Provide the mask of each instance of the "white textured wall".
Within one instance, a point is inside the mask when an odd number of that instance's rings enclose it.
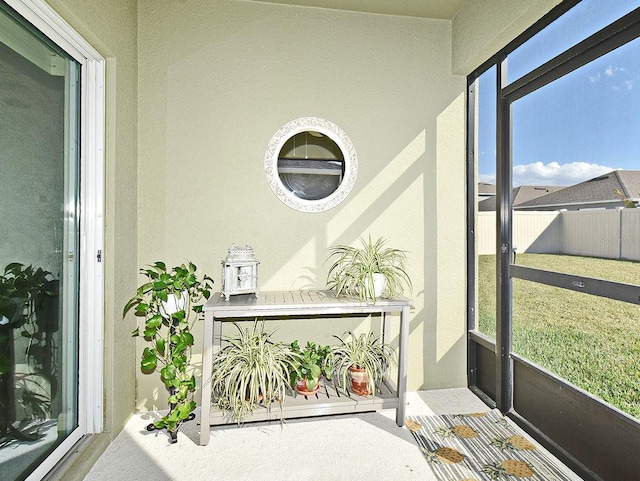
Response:
[[[508,1],[470,2],[453,23],[453,41],[450,22],[240,2],[228,0],[191,2],[51,0],[50,4],[107,57],[106,303],[106,420],[116,433],[132,402],[128,392],[137,363],[129,333],[132,323],[119,319],[123,301],[131,295],[139,265],[161,258],[174,263],[189,257],[217,278],[220,260],[232,242],[251,242],[261,260],[261,289],[299,288],[323,285],[327,267],[324,263],[326,247],[338,242],[353,242],[358,235],[387,236],[394,245],[410,251],[416,306],[410,343],[410,388],[465,385],[464,312],[464,252],[461,237],[465,216],[456,201],[448,214],[447,203],[464,198],[462,140],[464,79],[451,74],[451,67],[465,75],[557,2]],[[357,185],[346,204],[322,215],[294,213],[272,195],[262,176],[263,151],[274,132],[285,122],[299,116],[323,116],[335,122],[352,137],[361,161]],[[152,407],[157,385],[138,374],[140,406]]]
[[[139,134],[139,265],[162,259],[174,264],[188,258],[219,280],[220,261],[231,243],[251,244],[260,260],[260,290],[294,289],[324,286],[327,272],[326,249],[336,243],[354,243],[359,236],[387,237],[393,246],[409,251],[415,313],[411,323],[409,389],[465,385],[464,292],[459,276],[464,274],[464,210],[458,203],[448,215],[445,204],[464,197],[464,78],[450,75],[450,22],[236,1],[200,2],[161,2],[145,0],[139,2]],[[279,201],[270,190],[263,173],[264,151],[273,134],[287,121],[303,116],[319,116],[333,121],[349,135],[358,154],[360,167],[356,186],[345,203],[325,213],[311,214],[294,211]],[[311,323],[280,323],[278,334],[283,337],[312,337],[327,343],[350,324],[341,321],[321,327]],[[139,375],[138,407],[150,408],[163,403],[164,394],[152,377]],[[450,256],[451,279],[437,272],[439,254]],[[442,341],[437,358],[431,347]],[[439,299],[439,292],[456,297]]]
[[[453,73],[467,75],[478,67],[563,0],[470,0],[454,19],[452,43],[453,47],[452,66]]]
[[[437,220],[434,226],[425,223],[425,256],[427,260],[425,267],[426,279],[435,274],[435,295],[431,295],[425,287],[425,305],[427,312],[423,350],[426,387],[441,387],[453,385],[467,386],[467,379],[462,364],[466,365],[467,334],[466,315],[466,202],[464,194],[466,189],[465,159],[465,132],[461,127],[465,117],[465,95],[461,94],[447,109],[437,116],[437,157],[435,183],[435,192],[425,198],[425,219],[429,218],[434,204]],[[429,252],[431,241],[436,243],[436,252]]]

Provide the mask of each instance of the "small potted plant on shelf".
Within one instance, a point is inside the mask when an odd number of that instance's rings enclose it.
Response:
[[[331,346],[324,346],[311,342],[307,342],[306,346],[302,350],[297,339],[290,344],[292,352],[300,356],[295,361],[290,372],[290,380],[297,393],[306,396],[316,394],[321,386],[320,380],[323,376],[329,380],[332,378],[333,370],[333,356]]]
[[[360,237],[361,248],[345,245],[331,246],[329,258],[335,259],[329,270],[327,284],[328,288],[334,290],[338,296],[342,295],[356,297],[365,302],[370,301],[375,304],[377,298],[382,297],[392,298],[402,294],[405,286],[411,288],[411,281],[406,270],[407,259],[404,251],[393,248],[385,247],[387,241],[381,238],[373,242],[369,236],[368,242]]]
[[[238,337],[225,337],[226,344],[213,358],[211,387],[215,406],[221,410],[229,412],[240,424],[262,404],[268,409],[275,403],[281,406],[284,401],[286,392],[290,387],[289,373],[294,369],[294,365],[302,360],[299,354],[292,352],[288,344],[272,339],[272,332],[268,332],[256,321],[250,329],[241,329],[238,325],[234,324],[238,330]]]
[[[341,387],[346,388],[348,379],[350,379],[351,391],[358,395],[365,396],[375,394],[375,387],[377,382],[382,380],[390,363],[394,360],[395,354],[392,348],[387,344],[382,343],[380,337],[370,332],[357,335],[348,330],[343,337],[335,336],[341,343],[333,348],[333,354],[335,361],[335,372],[340,374]]]
[[[147,426],[147,430],[166,429],[173,444],[177,441],[177,432],[183,422],[194,418],[196,381],[190,366],[191,350],[194,343],[194,337],[190,330],[202,311],[201,300],[209,298],[213,280],[207,275],[200,277],[196,274],[197,266],[190,262],[168,269],[164,262],[157,262],[147,268],[140,271],[146,278],[146,282],[139,286],[135,295],[126,304],[123,311],[123,318],[132,308],[136,316],[144,318],[144,325],[135,329],[131,335],[143,337],[149,344],[143,351],[141,357],[141,368],[143,372],[148,373],[159,371],[161,379],[169,393],[168,400],[171,410],[163,418]]]

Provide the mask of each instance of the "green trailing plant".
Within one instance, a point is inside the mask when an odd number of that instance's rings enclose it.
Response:
[[[140,364],[142,371],[146,373],[159,372],[162,381],[169,392],[168,400],[170,407],[169,413],[148,427],[148,429],[166,429],[171,437],[171,441],[175,443],[180,425],[185,421],[193,418],[193,412],[196,406],[194,398],[196,387],[196,381],[190,367],[191,351],[195,341],[191,329],[203,310],[201,301],[209,298],[213,280],[207,275],[200,277],[196,274],[197,266],[190,262],[168,269],[163,261],[140,270],[147,280],[136,290],[136,295],[127,302],[123,311],[123,318],[132,308],[136,316],[144,318],[144,325],[133,330],[132,335],[143,337],[149,344],[142,352]]]
[[[405,286],[411,288],[411,281],[406,269],[407,260],[405,252],[398,249],[386,247],[386,239],[380,238],[374,242],[369,235],[368,241],[360,238],[361,248],[345,245],[338,245],[330,248],[329,258],[335,259],[329,270],[327,283],[327,287],[335,291],[337,295],[356,297],[363,301],[377,302],[374,286],[374,274],[382,274],[387,282],[382,295],[388,298],[392,298],[402,294]]]
[[[16,329],[30,324],[31,330],[20,333],[24,337],[31,337],[38,328],[38,314],[47,298],[53,297],[56,293],[51,289],[54,278],[52,273],[39,267],[27,266],[20,263],[11,263],[6,266],[4,272],[0,277],[0,324]]]
[[[376,382],[381,381],[389,366],[395,359],[395,352],[389,345],[381,342],[381,337],[370,332],[357,335],[348,330],[342,337],[334,336],[340,341],[339,345],[333,347],[333,354],[335,362],[335,371],[339,376],[341,387],[346,388],[349,377],[349,368],[365,369],[368,375],[367,390],[374,395]]]
[[[44,420],[51,416],[51,400],[55,397],[57,390],[54,332],[58,329],[57,294],[57,281],[51,272],[39,267],[17,263],[9,263],[0,277],[0,434],[13,429],[12,425],[16,416],[14,401],[19,403],[27,417],[22,421]],[[15,379],[15,359],[19,352],[28,366],[28,372],[22,372],[19,379]],[[14,337],[19,332],[19,338]]]
[[[292,352],[288,344],[272,339],[272,332],[265,331],[263,324],[256,321],[251,328],[243,329],[234,324],[238,331],[237,337],[224,337],[225,345],[213,358],[211,388],[215,406],[223,411],[231,413],[239,424],[262,403],[269,410],[273,404],[281,405],[285,398],[286,390],[291,388],[289,373],[301,359],[299,355]]]
[[[290,372],[290,381],[293,386],[299,380],[306,380],[306,390],[311,391],[315,389],[322,376],[331,381],[334,369],[333,354],[331,346],[323,346],[313,342],[307,342],[305,348],[300,348],[299,341],[295,340],[290,344],[291,351],[299,356],[295,361],[293,367]]]

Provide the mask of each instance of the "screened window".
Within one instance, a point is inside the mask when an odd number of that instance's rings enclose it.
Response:
[[[499,359],[493,365],[472,352],[472,381],[489,383],[480,389],[494,394],[502,409],[512,408],[514,377],[512,356],[520,357],[632,417],[639,418],[640,371],[634,369],[640,349],[640,103],[640,1],[614,2],[583,0],[514,49],[497,56],[494,64],[474,74],[469,82],[470,112],[474,127],[469,145],[475,209],[472,225],[476,266],[470,340]]]

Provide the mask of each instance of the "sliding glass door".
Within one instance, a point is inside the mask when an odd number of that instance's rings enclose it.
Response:
[[[78,223],[80,147],[79,143],[80,65],[0,2],[0,170],[3,176],[0,191],[0,351],[0,468],[3,480],[25,479],[43,460],[79,426],[78,386],[79,342],[79,227]]]

